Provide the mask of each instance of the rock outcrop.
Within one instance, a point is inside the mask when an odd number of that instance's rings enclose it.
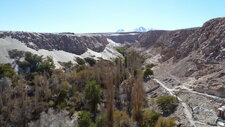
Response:
[[[134,33],[112,33],[88,34],[84,34],[64,33],[60,33],[56,34],[50,33],[42,33],[22,32],[0,32],[0,38],[4,38],[9,37],[16,39],[24,43],[30,48],[37,50],[41,49],[45,49],[50,51],[55,50],[61,50],[78,55],[80,55],[87,51],[89,49],[90,49],[97,52],[102,52],[105,48],[108,43],[107,38],[112,40],[117,43],[124,44],[131,44],[137,42],[141,33],[136,32]]]
[[[70,116],[69,112],[65,110],[63,110],[59,112],[55,111],[54,109],[50,108],[46,114],[46,112],[42,112],[39,119],[35,121],[33,121],[29,123],[28,124],[29,127],[74,127],[78,126],[77,120],[78,118],[78,113],[74,113],[74,114]]]
[[[107,38],[104,36],[82,36],[67,34],[60,34],[42,33],[38,33],[18,32],[2,32],[4,33],[0,34],[0,38],[10,37],[14,39],[16,39],[24,43],[29,47],[36,50],[40,49],[53,50],[53,49],[57,50],[61,50],[79,55],[87,51],[88,48],[94,51],[98,52],[102,52],[105,48],[105,47],[108,43]]]
[[[197,91],[215,95],[225,97],[225,80],[223,76],[218,78],[221,73],[225,71],[224,62],[225,64],[225,18],[218,18],[207,21],[202,27],[186,29],[170,31],[163,31],[159,30],[153,31],[149,31],[141,36],[139,43],[135,46],[145,50],[152,49],[157,49],[157,53],[161,55],[160,63],[170,63],[167,61],[172,61],[167,72],[165,71],[163,72],[169,73],[181,79],[184,79],[190,77],[194,77],[197,81],[193,84],[193,88]]]
[[[138,42],[140,38],[141,34],[142,33],[134,32],[132,33],[127,33],[113,34],[108,35],[107,37],[117,43],[124,44],[128,44],[128,45]]]

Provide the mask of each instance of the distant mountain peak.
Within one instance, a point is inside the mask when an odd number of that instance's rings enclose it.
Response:
[[[139,27],[135,29],[134,28],[134,32],[146,32],[150,30],[149,28],[146,28],[142,26]]]
[[[116,32],[120,33],[123,32],[146,32],[150,30],[149,28],[146,28],[142,26],[141,26],[137,28],[134,28],[136,29],[125,31],[127,30],[122,29],[118,29]]]
[[[125,32],[125,30],[124,29],[120,29],[115,32],[121,33],[119,32]]]

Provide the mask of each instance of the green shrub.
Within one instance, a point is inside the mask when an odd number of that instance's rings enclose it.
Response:
[[[71,61],[66,62],[62,62],[58,61],[59,64],[65,68],[63,69],[70,69],[75,66],[74,65]]]
[[[144,71],[143,78],[145,79],[149,77],[150,75],[154,75],[154,72],[149,68],[148,68]]]
[[[132,121],[126,113],[122,111],[117,110],[113,112],[114,127],[126,127],[126,126],[130,127],[132,125]]]
[[[53,60],[49,57],[48,57],[44,60],[43,60],[37,68],[37,71],[40,72],[51,72],[49,71],[55,68]]]
[[[48,102],[48,106],[52,106],[56,103],[52,100],[51,100]]]
[[[17,49],[13,49],[13,50],[8,51],[9,57],[12,59],[19,59],[23,57],[25,53],[24,51],[18,51]]]
[[[126,74],[124,73],[120,73],[119,76],[119,80],[121,84],[125,79],[126,81]]]
[[[178,101],[176,97],[167,95],[161,95],[163,96],[158,96],[156,99],[156,103],[160,109],[161,109],[164,114],[168,114],[174,111],[178,105]]]
[[[101,95],[102,95],[102,91],[100,85],[97,84],[96,81],[92,80],[93,81],[88,81],[86,84],[84,91],[85,97],[85,101],[86,99],[89,108],[92,113],[94,113],[94,117],[95,116],[97,108],[97,104],[100,103]]]
[[[118,64],[119,64],[120,58],[116,57],[114,60],[115,63]]]
[[[78,92],[77,88],[77,84],[73,83],[74,84],[71,84],[68,92],[70,95],[71,96],[75,94],[77,93],[75,92]]]
[[[81,127],[89,127],[91,124],[92,123],[91,118],[91,114],[89,112],[83,111],[79,113],[78,118],[78,126]]]
[[[29,53],[31,52],[26,52],[25,55],[25,60],[32,66],[37,66],[42,62],[43,58],[43,56],[39,56],[35,54]]]
[[[14,70],[12,68],[10,64],[0,64],[0,78],[7,77],[11,78],[12,76],[16,74]]]
[[[128,67],[128,58],[129,57],[125,56],[124,61],[125,67]]]
[[[95,65],[96,64],[96,60],[92,58],[88,57],[87,57],[85,58],[84,58],[87,63],[91,66]]]
[[[152,63],[151,64],[147,64],[146,67],[147,68],[151,69],[152,68],[156,65]]]
[[[125,53],[127,48],[126,47],[122,47],[120,48],[116,48],[117,51],[124,56],[125,56]]]
[[[65,62],[64,65],[64,67],[69,68],[73,67],[73,64],[70,60],[69,62]]]
[[[89,127],[97,127],[96,123],[92,122]]]
[[[28,66],[29,68],[29,63],[24,61],[20,62],[18,62],[18,66],[23,69],[27,68]]]
[[[162,117],[160,117],[157,122],[155,127],[175,127],[176,125],[176,124],[173,118],[169,117],[168,118]]]
[[[50,57],[44,58],[41,56],[39,56],[35,54],[29,53],[31,52],[26,52],[25,55],[25,61],[22,61],[18,62],[18,66],[23,69],[28,68],[30,68],[30,72],[51,72],[49,71],[55,68],[53,60]]]
[[[88,67],[85,65],[77,65],[76,68],[76,72],[79,72],[84,70]]]
[[[84,65],[85,64],[85,60],[84,60],[81,58],[77,57],[76,60],[76,62],[80,65]]]
[[[155,127],[155,125],[160,116],[160,114],[152,110],[151,110],[147,109],[149,110],[145,110],[143,114],[143,118],[142,122],[141,126],[142,124],[142,127]]]
[[[72,116],[75,112],[75,108],[70,108],[69,112],[69,116]]]
[[[98,127],[107,127],[107,115],[106,114],[102,114],[97,117],[95,126]]]
[[[142,57],[141,59],[141,63],[144,63],[146,60],[147,59]]]
[[[67,95],[68,91],[64,89],[61,89],[58,94],[57,98],[56,103],[59,109],[60,108],[61,109],[66,107],[67,106],[67,102],[68,94]]]

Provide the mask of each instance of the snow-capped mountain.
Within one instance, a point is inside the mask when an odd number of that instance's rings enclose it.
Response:
[[[119,33],[124,32],[126,31],[124,29],[120,29],[115,32]]]
[[[119,29],[116,31],[117,33],[128,32],[146,32],[150,30],[149,28],[146,28],[142,26],[139,27],[132,30]]]
[[[150,30],[151,29],[147,28],[141,26],[141,27],[134,29],[134,32],[146,32]]]

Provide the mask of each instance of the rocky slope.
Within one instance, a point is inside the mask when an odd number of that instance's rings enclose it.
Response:
[[[97,52],[102,52],[105,48],[108,43],[107,38],[108,38],[114,41],[114,42],[122,44],[127,43],[133,43],[138,41],[139,39],[139,35],[142,34],[137,32],[131,33],[112,33],[88,34],[84,34],[64,33],[60,33],[56,34],[50,33],[41,33],[21,32],[0,32],[0,38],[4,38],[9,37],[16,39],[24,43],[29,47],[36,50],[42,49],[51,50],[61,50],[79,55],[85,52],[89,49],[90,49]]]
[[[140,38],[142,33],[136,32],[130,32],[126,33],[114,34],[109,34],[107,37],[115,42],[122,44],[126,44],[128,45],[138,42]]]
[[[170,31],[163,31],[159,30],[155,31],[150,31],[142,35],[142,36],[138,44],[134,45],[143,51],[148,54],[146,55],[153,54],[151,56],[160,55],[160,61],[162,66],[156,72],[159,76],[166,73],[174,76],[182,81],[186,81],[187,78],[194,78],[194,83],[190,84],[192,88],[200,92],[206,92],[206,93],[225,97],[225,83],[224,75],[225,67],[224,69],[225,57],[225,18],[217,18],[207,21],[202,27],[196,28],[186,29]]]
[[[117,56],[119,54],[111,48],[118,45],[118,43],[123,44],[131,44],[135,43],[134,47],[142,49],[141,51],[147,52],[147,55],[151,54],[153,56],[157,55],[163,66],[163,71],[158,71],[159,74],[165,72],[175,76],[181,80],[189,77],[194,78],[195,81],[192,87],[196,90],[202,92],[206,92],[210,94],[214,94],[220,96],[225,96],[224,76],[225,48],[225,18],[216,18],[218,19],[213,19],[205,23],[202,27],[170,31],[160,30],[154,30],[143,33],[119,33],[85,34],[63,33],[56,34],[46,33],[11,32],[0,32],[1,50],[2,51],[8,50],[4,44],[5,43],[11,43],[8,47],[15,45],[20,48],[22,46],[13,42],[16,40],[24,44],[21,49],[24,49],[24,46],[29,48],[28,51],[33,50],[37,51],[40,55],[51,54],[57,59],[55,61],[61,61],[65,62],[73,59],[77,56],[89,57],[90,56],[103,57],[107,59],[107,57]],[[0,61],[6,61],[6,56],[2,52]],[[165,66],[166,63],[170,64]],[[65,60],[69,56],[70,58]],[[48,51],[53,51],[53,53]]]
[[[107,38],[104,36],[78,36],[65,34],[61,34],[41,33],[37,33],[19,32],[4,32],[0,34],[0,38],[10,37],[14,39],[16,39],[24,43],[29,47],[36,50],[40,49],[53,50],[53,49],[57,50],[61,50],[65,51],[79,55],[87,51],[88,48],[94,51],[99,52],[103,51],[106,45],[107,43],[108,45]]]
[[[57,67],[60,67],[58,61],[63,62],[67,62],[72,61],[73,63],[75,57],[81,57],[83,58],[88,57],[92,57],[95,59],[103,58],[109,60],[116,58],[114,57],[122,56],[114,48],[126,44],[131,44],[138,41],[140,33],[101,33],[85,34],[63,33],[42,33],[20,32],[0,32],[0,63],[10,63],[13,61],[9,58],[8,51],[15,49],[23,51],[28,51],[39,55],[48,56],[52,57]]]

